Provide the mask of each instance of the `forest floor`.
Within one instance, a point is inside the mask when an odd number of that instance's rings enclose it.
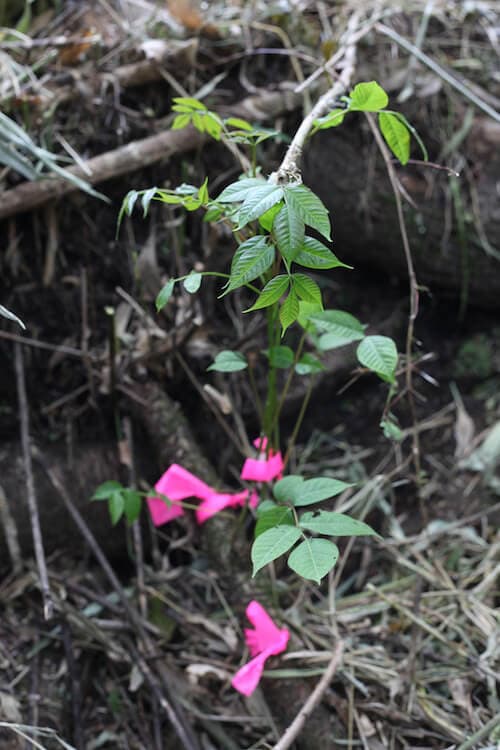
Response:
[[[150,487],[178,453],[154,444],[151,405],[137,394],[150,383],[176,403],[190,431],[184,449],[195,465],[205,460],[221,486],[235,486],[243,446],[259,429],[247,380],[206,373],[216,351],[228,347],[257,353],[262,345],[262,323],[248,324],[235,304],[215,300],[217,287],[205,282],[197,298],[181,292],[162,315],[155,314],[154,299],[164,279],[197,268],[225,268],[233,250],[231,237],[169,207],[151,213],[147,221],[126,219],[116,239],[116,218],[128,189],[200,181],[213,173],[214,193],[240,172],[225,149],[197,146],[165,163],[156,157],[129,170],[117,149],[162,134],[168,124],[172,95],[215,96],[226,107],[296,73],[311,75],[318,65],[311,51],[335,24],[325,2],[274,10],[261,24],[261,3],[216,3],[204,14],[195,3],[105,2],[71,4],[33,3],[31,21],[7,40],[3,53],[10,72],[0,83],[0,94],[9,114],[47,147],[71,155],[83,180],[90,177],[85,162],[101,154],[113,152],[112,165],[96,187],[112,200],[109,204],[80,192],[22,207],[39,183],[25,183],[12,169],[3,171],[5,244],[0,301],[26,321],[25,337],[12,327],[0,331],[3,478],[0,482],[1,523],[15,519],[26,494],[18,444],[19,412],[13,348],[22,341],[32,440],[46,456],[59,447],[67,485],[44,488],[42,503],[58,506],[57,543],[47,541],[47,599],[30,546],[7,550],[8,530],[0,563],[0,744],[2,748],[173,750],[256,750],[275,747],[331,663],[337,642],[343,641],[342,661],[293,748],[304,750],[347,748],[494,748],[500,746],[500,492],[497,472],[500,455],[500,330],[495,311],[471,304],[464,315],[462,289],[423,293],[417,325],[416,420],[403,400],[395,405],[398,440],[385,436],[379,426],[388,387],[358,371],[349,352],[333,362],[314,393],[290,457],[290,472],[334,477],[353,484],[331,508],[369,522],[381,536],[343,541],[339,564],[320,586],[301,580],[278,562],[251,579],[249,553],[254,518],[248,513],[225,512],[225,521],[235,517],[233,554],[224,570],[216,566],[205,543],[211,520],[200,531],[189,519],[154,530],[145,516],[140,527],[112,526],[105,513],[88,525],[90,538],[62,508],[61,497],[86,520],[92,493],[101,481],[125,477],[144,488]],[[390,270],[360,268],[350,280],[332,275],[324,286],[325,302],[352,311],[364,322],[381,324],[404,346],[408,301],[407,281]],[[268,662],[260,687],[246,699],[231,688],[231,679],[247,657],[244,644],[245,606],[255,597],[291,635],[287,651]],[[110,446],[117,458],[106,476],[78,462],[87,444]],[[483,3],[470,36],[472,53],[487,46],[484,28],[497,30],[493,4]],[[455,30],[459,21],[445,2],[430,19],[429,46],[439,52],[436,25],[446,17]],[[283,445],[293,431],[303,390],[290,392],[282,432]],[[291,137],[301,118],[292,106],[272,115],[273,125]],[[272,141],[261,152],[268,173],[278,164],[283,144]],[[407,12],[412,33],[421,28],[423,10],[418,3]],[[412,453],[417,432],[422,472],[416,483]],[[18,486],[7,484],[11,464],[18,467]],[[348,20],[353,8],[344,2],[338,23]],[[399,29],[405,16],[393,9],[391,18]],[[263,386],[263,366],[256,366],[257,387]],[[0,19],[0,26],[13,26],[17,17]],[[50,522],[45,522],[44,539],[51,540]],[[5,514],[5,495],[14,508]],[[368,63],[379,54],[369,47]],[[39,58],[40,47],[54,54]]]

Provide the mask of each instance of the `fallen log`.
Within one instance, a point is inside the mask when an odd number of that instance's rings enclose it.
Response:
[[[206,137],[192,127],[188,127],[182,130],[169,130],[138,140],[85,161],[82,166],[74,166],[67,169],[68,172],[92,185],[98,184],[106,180],[118,177],[161,161],[166,161],[173,156],[197,148],[206,141]],[[51,177],[35,182],[25,182],[3,193],[0,205],[0,220],[37,208],[48,202],[78,190],[75,184],[59,177]],[[286,91],[266,93],[258,97],[249,97],[230,110],[233,115],[253,119],[265,119],[295,109],[301,100],[302,96]]]
[[[500,126],[486,118],[478,118],[464,152],[474,166],[458,178],[439,173],[431,192],[428,184],[429,171],[419,165],[397,166],[399,179],[415,204],[405,203],[405,219],[418,281],[421,287],[428,287],[431,293],[444,289],[445,296],[456,298],[453,314],[468,304],[489,308],[500,308],[500,250],[497,243],[500,232],[497,187],[500,174]],[[332,214],[334,250],[344,262],[354,265],[356,270],[373,269],[407,280],[407,269],[391,186],[381,158],[376,159],[372,174],[369,155],[373,140],[365,137],[361,124],[350,128],[329,130],[314,137],[305,153],[304,164],[304,182],[321,197]],[[448,180],[457,180],[452,194]],[[455,202],[456,191],[460,191],[460,198]]]
[[[171,156],[182,153],[200,146],[206,138],[192,127],[177,131],[167,131],[136,141],[93,158],[84,163],[84,167],[76,166],[66,170],[93,185],[144,167],[162,160],[168,160]],[[77,185],[62,178],[49,178],[34,182],[26,182],[4,193],[0,205],[0,219],[37,208],[50,201],[78,190]]]

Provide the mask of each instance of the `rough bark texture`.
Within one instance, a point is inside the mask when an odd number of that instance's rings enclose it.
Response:
[[[158,385],[152,383],[137,388],[136,392],[142,401],[148,404],[148,408],[142,407],[138,401],[131,401],[131,407],[135,417],[143,426],[155,451],[157,461],[163,472],[172,463],[177,462],[214,487],[220,487],[220,482],[214,469],[204,455],[193,434],[180,405],[172,400]],[[241,539],[237,542],[235,538],[235,515],[229,511],[229,516],[218,514],[207,521],[201,528],[201,545],[210,565],[224,578],[225,570],[229,576],[237,572],[237,561],[242,560],[248,573],[249,554],[241,556]],[[233,551],[238,547],[238,555]]]
[[[465,149],[471,166],[470,175],[474,181],[477,198],[476,210],[464,209],[463,215],[465,234],[460,235],[453,202],[446,204],[449,179],[458,179],[464,206],[470,202],[470,184],[464,172],[460,178],[449,177],[443,172],[436,172],[414,165],[398,168],[398,174],[404,186],[417,205],[417,210],[406,203],[405,214],[419,283],[437,293],[441,289],[447,294],[475,305],[494,308],[500,306],[500,264],[498,259],[487,254],[481,244],[473,219],[478,217],[491,245],[498,250],[500,231],[500,206],[497,186],[500,173],[500,126],[479,117]],[[304,156],[304,182],[319,195],[331,211],[335,249],[341,259],[360,268],[375,268],[406,279],[407,273],[393,196],[381,157],[377,156],[373,173],[369,169],[371,141],[363,132],[362,122],[320,133],[313,138]],[[451,232],[447,238],[446,221],[451,221]]]

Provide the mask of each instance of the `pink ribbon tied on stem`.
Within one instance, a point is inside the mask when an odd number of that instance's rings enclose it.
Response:
[[[197,522],[201,524],[221,510],[227,507],[242,506],[247,500],[252,508],[258,504],[258,497],[256,493],[247,490],[237,493],[219,493],[197,477],[178,464],[172,464],[155,485],[155,490],[169,499],[170,506],[161,498],[156,496],[147,496],[147,502],[152,521],[155,526],[163,525],[184,514],[184,510],[180,502],[189,498],[196,498],[202,500],[196,511]]]
[[[170,500],[170,506],[159,496],[148,496],[147,501],[152,521],[155,526],[161,526],[184,514],[181,502],[189,498],[196,498],[202,501],[196,510],[196,517],[199,524],[203,523],[211,517],[225,508],[243,506],[247,501],[252,508],[257,506],[259,499],[255,491],[244,490],[238,493],[220,493],[178,464],[172,464],[155,485],[155,490]],[[259,452],[258,458],[246,458],[240,475],[243,480],[261,482],[268,482],[281,475],[284,467],[281,453],[271,450],[266,458],[267,437],[255,439],[254,444]]]
[[[269,450],[269,454],[266,458],[266,452],[268,441],[266,437],[259,437],[253,443],[259,452],[258,458],[246,458],[240,475],[243,480],[261,482],[269,482],[277,477],[281,477],[283,471],[284,465],[283,459],[280,451]]]
[[[279,629],[265,610],[257,601],[252,600],[247,607],[246,616],[255,629],[245,629],[245,639],[251,654],[254,658],[242,667],[236,674],[231,682],[232,686],[245,696],[250,696],[256,688],[261,678],[265,662],[270,656],[278,654],[286,650],[289,638],[289,632],[287,628]]]

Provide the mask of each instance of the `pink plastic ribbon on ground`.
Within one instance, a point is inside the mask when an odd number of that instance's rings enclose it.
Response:
[[[269,657],[285,651],[289,638],[289,632],[287,628],[279,629],[264,609],[257,601],[252,600],[247,607],[245,614],[255,629],[245,629],[245,638],[251,654],[254,658],[240,669],[233,678],[231,683],[234,688],[245,696],[250,696],[256,688],[261,678],[265,662]]]
[[[155,490],[162,495],[166,496],[171,504],[167,505],[162,498],[155,496],[147,497],[148,508],[154,525],[160,526],[184,514],[184,510],[180,502],[189,498],[196,498],[202,500],[196,511],[197,520],[200,524],[224,508],[242,506],[248,501],[251,507],[255,507],[258,502],[257,494],[248,490],[233,494],[229,493],[219,493],[194,475],[178,464],[172,464],[155,485]]]
[[[284,464],[280,450],[276,452],[271,449],[268,456],[266,458],[267,438],[262,438],[257,438],[253,443],[259,452],[258,458],[246,458],[240,475],[242,479],[247,481],[268,482],[282,475]]]

